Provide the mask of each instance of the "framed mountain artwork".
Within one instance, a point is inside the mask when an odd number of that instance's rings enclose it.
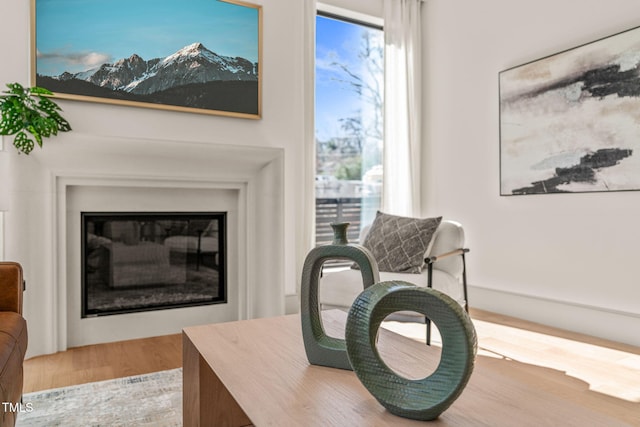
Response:
[[[261,117],[261,53],[262,7],[234,0],[112,0],[106,1],[86,0],[32,0],[32,83],[48,89],[58,98],[257,119]]]
[[[639,27],[503,71],[499,74],[500,102],[500,195],[629,191],[640,189],[640,31]]]

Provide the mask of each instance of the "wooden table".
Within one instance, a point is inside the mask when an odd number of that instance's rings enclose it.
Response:
[[[220,427],[229,426],[316,426],[320,427],[337,426],[482,426],[622,426],[629,425],[567,399],[559,399],[546,393],[544,389],[520,378],[505,374],[494,364],[478,360],[470,381],[460,398],[435,421],[427,423],[400,418],[387,412],[362,385],[353,372],[310,365],[307,360],[302,339],[299,315],[286,316],[190,327],[183,330],[184,392],[183,396],[184,426]],[[437,366],[440,348],[423,344],[382,329],[378,347],[383,360],[401,375],[418,378]],[[331,336],[342,336],[344,328],[345,314],[337,310],[323,313],[325,328]]]

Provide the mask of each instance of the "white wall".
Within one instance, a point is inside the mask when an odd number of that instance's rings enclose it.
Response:
[[[504,0],[427,0],[424,10],[425,64],[425,137],[429,142],[424,153],[424,215],[439,214],[462,221],[468,234],[471,305],[639,344],[640,310],[640,291],[633,267],[637,252],[634,243],[640,240],[640,230],[636,220],[640,197],[639,192],[508,197],[499,197],[498,71],[639,25],[640,3],[634,0],[542,0],[535,2]],[[303,126],[309,114],[305,93],[309,87],[308,68],[309,40],[305,40],[304,10],[311,2],[295,0],[261,0],[264,7],[264,67],[263,120],[255,121],[66,101],[59,102],[77,132],[116,138],[156,138],[283,148],[285,152],[285,223],[289,228],[284,240],[285,293],[295,294],[300,259],[306,253],[305,218],[309,213],[303,202],[306,188],[300,178],[310,166],[305,140],[310,133]],[[29,3],[25,0],[4,0],[0,2],[0,83],[16,81],[29,83]],[[37,236],[26,239],[30,244],[4,252],[7,258],[24,262],[28,279],[30,265],[38,262]],[[323,2],[375,16],[382,15],[381,0],[331,0]],[[22,156],[12,165],[32,170],[38,166],[31,157]],[[28,212],[31,221],[45,221],[46,205]],[[28,298],[38,298],[35,289]]]
[[[76,143],[80,137],[118,141],[137,140],[158,140],[282,149],[284,153],[284,217],[281,222],[289,228],[283,237],[284,245],[272,248],[282,253],[277,258],[283,263],[276,271],[284,271],[282,285],[286,294],[295,294],[298,279],[297,262],[308,246],[304,229],[309,226],[305,221],[304,195],[306,190],[304,176],[307,166],[305,153],[311,149],[305,128],[308,109],[304,58],[308,50],[305,45],[305,7],[311,2],[296,0],[254,0],[263,6],[263,71],[262,120],[252,120],[62,100],[58,101],[74,131],[46,141],[43,151],[38,148],[29,156],[19,156],[12,146],[10,138],[4,138],[10,161],[1,161],[0,165],[9,164],[13,171],[13,204],[5,215],[5,259],[22,262],[29,285],[25,300],[31,330],[43,331],[43,319],[50,317],[51,308],[39,303],[41,297],[52,293],[50,278],[29,273],[44,262],[43,247],[52,245],[51,241],[41,238],[39,231],[50,227],[52,204],[52,195],[42,193],[41,186],[51,178],[42,169],[40,160],[47,157],[47,148],[57,143]],[[0,4],[0,58],[0,84],[17,81],[29,85],[30,2],[26,0],[2,0]],[[33,343],[46,339],[36,333],[32,337]],[[44,268],[55,274],[55,267],[47,264]],[[82,165],[83,159],[79,153],[74,160]],[[279,311],[284,312],[284,301]],[[269,276],[270,270],[261,273]]]
[[[425,135],[429,142],[424,161],[424,213],[438,213],[461,221],[465,226],[469,247],[469,278],[471,286],[470,305],[640,345],[640,281],[634,266],[638,258],[640,192],[630,192],[499,197],[499,128],[498,75],[499,71],[640,25],[640,2],[633,0],[543,0],[532,2],[505,0],[427,0],[423,18],[425,33]]]

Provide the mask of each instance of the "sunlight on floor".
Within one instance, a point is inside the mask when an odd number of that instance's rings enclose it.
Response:
[[[473,321],[478,337],[478,356],[502,358],[559,371],[587,383],[590,390],[632,402],[640,402],[640,355],[600,346],[474,319]],[[383,327],[418,341],[425,342],[426,327],[424,324],[394,322],[384,322]],[[432,345],[441,345],[441,339],[436,328],[432,328]]]

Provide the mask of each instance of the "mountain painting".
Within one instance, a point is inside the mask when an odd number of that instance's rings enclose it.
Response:
[[[500,94],[500,195],[623,191],[640,189],[640,29],[636,28],[597,41],[501,72],[499,76]]]
[[[112,0],[105,2],[90,0],[33,0],[35,9],[35,43],[32,68],[34,85],[49,89],[59,98],[258,119],[261,114],[261,84],[260,61],[261,7],[238,1],[208,0]]]

